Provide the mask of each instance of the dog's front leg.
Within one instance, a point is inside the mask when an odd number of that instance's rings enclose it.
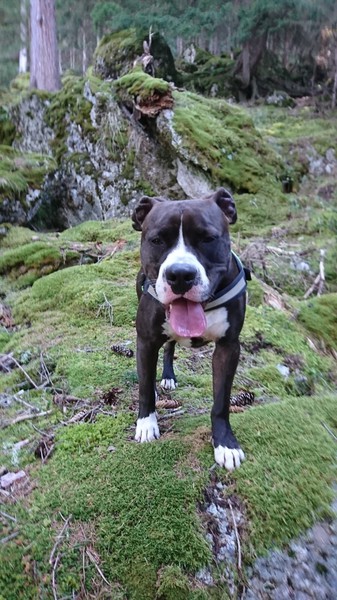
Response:
[[[136,428],[135,440],[139,442],[149,442],[159,438],[160,436],[155,409],[156,391],[155,385],[156,377],[156,370],[159,348],[152,343],[138,336],[137,345],[137,368],[139,384],[139,410]]]
[[[240,465],[241,461],[244,460],[244,454],[240,447],[238,442],[232,431],[229,420],[230,397],[232,385],[238,362],[240,353],[240,346],[239,341],[227,342],[221,339],[216,345],[213,355],[213,394],[214,402],[211,415],[212,421],[212,431],[214,451],[214,455],[216,463],[231,471]]]

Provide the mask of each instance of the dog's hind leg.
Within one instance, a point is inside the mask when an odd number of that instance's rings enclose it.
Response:
[[[173,365],[174,353],[176,342],[174,341],[167,341],[164,346],[163,367],[162,379],[160,384],[163,389],[170,390],[174,390],[178,386],[176,377],[174,372]]]

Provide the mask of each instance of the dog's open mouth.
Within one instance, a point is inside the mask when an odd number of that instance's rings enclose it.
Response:
[[[188,300],[184,298],[179,298],[171,303],[167,309],[167,318],[173,330],[178,336],[188,338],[197,337],[201,337],[205,330],[207,325],[206,321],[206,317],[203,309],[202,304]]]

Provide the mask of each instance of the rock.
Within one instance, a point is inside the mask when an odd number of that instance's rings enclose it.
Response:
[[[290,371],[289,367],[286,366],[281,364],[277,364],[276,367],[279,372],[285,379],[289,377],[290,373]]]
[[[210,569],[206,567],[204,567],[197,572],[195,576],[197,580],[207,586],[211,586],[214,585],[214,582]]]
[[[268,106],[269,105],[284,107],[294,107],[296,104],[293,98],[291,98],[287,92],[283,91],[274,91],[273,93],[266,97],[265,102]]]

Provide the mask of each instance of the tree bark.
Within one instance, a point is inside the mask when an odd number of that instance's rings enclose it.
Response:
[[[30,87],[52,92],[59,90],[61,86],[59,70],[59,59],[56,32],[56,24],[54,0],[31,0],[31,33],[30,56]]]

